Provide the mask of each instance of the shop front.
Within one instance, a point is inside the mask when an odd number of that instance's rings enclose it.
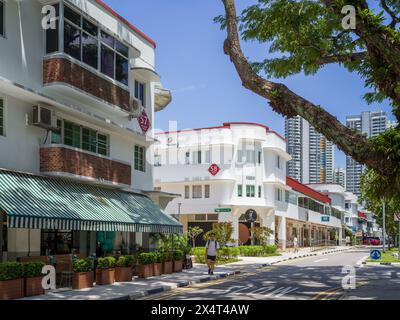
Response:
[[[77,182],[72,180],[46,177],[4,170],[0,170],[0,208],[2,225],[0,236],[1,257],[3,261],[10,260],[15,260],[22,257],[61,255],[76,253],[82,256],[115,254],[116,250],[127,253],[138,245],[142,246],[146,234],[153,233],[182,233],[182,225],[166,214],[153,202],[146,195]]]

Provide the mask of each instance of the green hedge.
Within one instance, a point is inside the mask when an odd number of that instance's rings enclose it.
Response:
[[[27,278],[35,278],[43,276],[42,274],[42,270],[45,265],[45,263],[41,262],[30,262],[28,263],[23,263],[24,277]]]
[[[89,259],[76,259],[78,260],[74,260],[73,263],[72,267],[74,272],[77,273],[84,272],[88,272],[92,270],[92,261]]]
[[[184,257],[184,252],[181,250],[175,250],[173,253],[174,262],[175,261],[181,261]]]
[[[114,268],[116,264],[116,259],[113,257],[103,257],[105,258],[100,258],[97,260],[98,264],[97,265],[97,269],[107,269]]]
[[[119,257],[117,263],[116,261],[116,266],[119,267],[131,267],[135,264],[134,263],[135,260],[133,255],[124,255],[126,256],[121,256]]]
[[[152,264],[156,262],[156,254],[151,252],[147,253],[143,253],[139,254],[138,258],[139,264],[143,265]]]
[[[19,279],[24,277],[24,267],[22,263],[14,262],[6,262],[4,263],[0,263],[0,281],[4,281],[11,280]]]
[[[276,252],[277,250],[277,245],[268,245],[266,246],[241,246],[238,248],[240,251],[240,255],[243,256],[254,257],[277,253]]]

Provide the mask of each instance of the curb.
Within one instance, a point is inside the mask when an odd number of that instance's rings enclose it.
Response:
[[[220,274],[216,275],[203,277],[199,279],[191,281],[186,281],[175,284],[177,285],[168,286],[168,287],[164,286],[153,288],[143,292],[137,292],[137,293],[120,297],[111,299],[112,300],[134,300],[148,296],[154,294],[170,291],[177,288],[187,287],[196,284],[203,283],[224,278],[242,273],[239,269],[234,271]]]

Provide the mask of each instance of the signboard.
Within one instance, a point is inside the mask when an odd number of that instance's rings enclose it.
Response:
[[[255,222],[257,219],[257,212],[255,210],[251,209],[247,210],[245,214],[245,218],[247,222]]]
[[[321,221],[324,222],[329,222],[330,220],[330,216],[321,216]]]
[[[400,213],[394,213],[394,221],[396,222],[400,222]]]
[[[220,170],[221,169],[217,166],[219,165],[213,164],[209,167],[209,169],[208,170],[210,174],[212,174],[214,176],[218,174]]]
[[[216,208],[215,211],[217,213],[227,212],[231,212],[232,211],[231,208]]]
[[[376,250],[372,250],[370,254],[371,259],[375,260],[379,260],[381,257],[381,253],[380,251],[375,249]]]
[[[138,117],[138,122],[141,129],[143,133],[146,133],[149,129],[151,127],[150,120],[147,115],[147,114],[143,109],[143,111],[140,117]]]

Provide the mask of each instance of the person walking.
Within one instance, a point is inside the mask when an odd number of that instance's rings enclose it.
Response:
[[[294,252],[297,253],[298,251],[298,240],[296,236],[294,236],[293,240]]]
[[[208,269],[208,274],[213,275],[214,268],[217,255],[217,250],[219,249],[219,245],[215,238],[215,234],[211,234],[209,239],[206,243],[206,257]]]

